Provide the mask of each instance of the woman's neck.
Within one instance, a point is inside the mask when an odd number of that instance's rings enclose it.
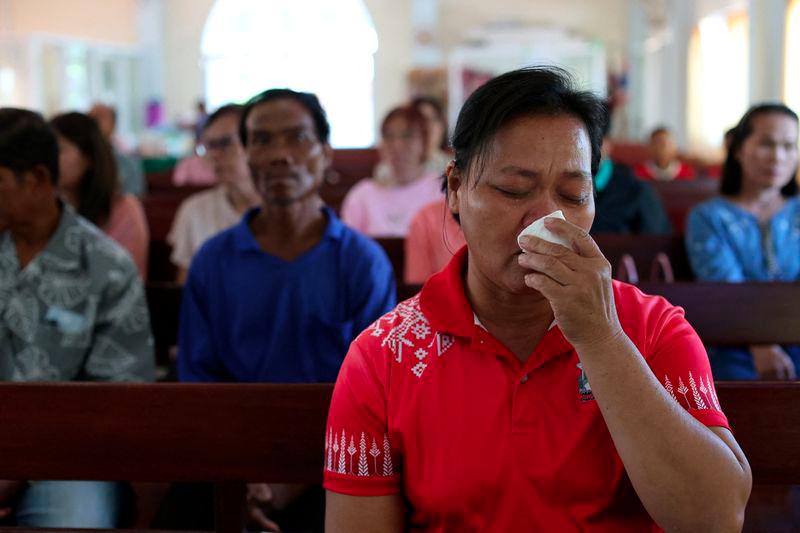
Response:
[[[760,220],[767,220],[780,210],[784,204],[785,200],[781,194],[780,189],[776,187],[759,187],[743,182],[741,192],[733,198],[739,205],[749,212],[753,214]]]
[[[223,185],[226,195],[226,199],[236,212],[240,214],[244,213],[248,209],[259,204],[258,197],[254,190],[248,191],[244,190],[234,183],[227,183]]]
[[[540,293],[518,294],[506,291],[474,269],[467,267],[465,291],[474,312],[484,327],[496,338],[511,350],[521,361],[525,361],[552,324],[554,316],[550,304]]]
[[[420,178],[424,172],[424,167],[420,165],[418,166],[410,167],[401,170],[393,169],[394,177],[397,184],[402,185],[410,184]]]

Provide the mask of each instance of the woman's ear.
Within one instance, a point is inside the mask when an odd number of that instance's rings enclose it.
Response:
[[[455,161],[451,160],[448,164],[445,172],[446,176],[446,180],[447,190],[446,189],[448,207],[451,213],[456,216],[459,214],[459,195],[462,191],[463,180],[461,171],[455,166]]]

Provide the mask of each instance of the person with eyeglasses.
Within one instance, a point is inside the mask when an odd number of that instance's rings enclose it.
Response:
[[[239,122],[243,106],[235,104],[229,104],[219,108],[207,118],[201,134],[201,152],[212,168],[218,184],[214,188],[194,194],[185,200],[180,206],[167,239],[172,248],[171,260],[177,269],[177,282],[184,283],[192,259],[204,242],[216,234],[237,224],[245,212],[259,203],[259,199],[251,180],[244,149],[239,138]]]

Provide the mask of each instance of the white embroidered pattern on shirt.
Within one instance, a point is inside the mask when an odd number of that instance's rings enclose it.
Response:
[[[455,343],[454,337],[443,333],[433,332],[430,323],[421,310],[419,303],[419,295],[399,304],[396,308],[379,319],[370,328],[370,335],[381,339],[381,346],[388,348],[395,362],[402,363],[405,354],[412,353],[414,358],[411,371],[417,378],[421,377],[428,364],[428,357],[434,349],[439,357]]]
[[[387,433],[377,437],[367,432],[360,432],[347,434],[344,429],[340,433],[328,427],[325,443],[325,470],[334,473],[365,477],[374,476],[389,477],[394,474],[390,444]]]
[[[697,381],[690,370],[686,383],[681,376],[678,375],[677,388],[674,387],[673,383],[667,374],[664,375],[663,385],[665,389],[674,400],[688,409],[693,410],[708,410],[712,409],[721,410],[721,408],[713,386],[713,383],[709,375],[698,375]]]

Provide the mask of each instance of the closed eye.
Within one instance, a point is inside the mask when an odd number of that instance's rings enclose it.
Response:
[[[520,191],[502,188],[501,187],[493,186],[493,188],[505,196],[510,198],[519,199],[525,197],[528,193],[528,191]]]

